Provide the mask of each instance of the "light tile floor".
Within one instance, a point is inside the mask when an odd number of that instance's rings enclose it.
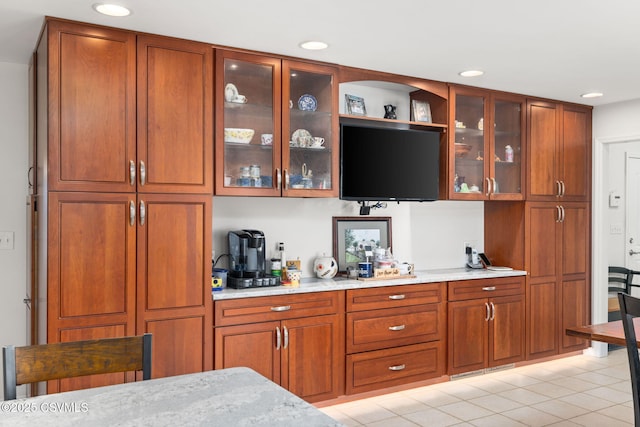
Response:
[[[629,370],[625,348],[609,352],[608,357],[602,358],[580,355],[532,365],[463,378],[447,382],[320,408],[323,412],[348,426],[388,427],[443,426],[590,426],[599,427],[632,426],[634,419]]]

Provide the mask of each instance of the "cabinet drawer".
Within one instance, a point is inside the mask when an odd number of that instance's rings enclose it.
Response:
[[[448,282],[448,301],[454,301],[482,298],[487,298],[523,294],[525,291],[525,276],[520,276],[516,277],[512,277],[492,279],[473,280]]]
[[[446,287],[444,282],[436,283],[380,287],[374,288],[347,290],[347,312],[360,311],[384,308],[398,307],[443,302],[445,298]]]
[[[445,309],[439,304],[424,305],[351,313],[347,313],[347,353],[374,350],[403,345],[413,344],[441,339],[445,333]]]
[[[268,297],[245,298],[217,301],[215,303],[214,326],[221,326],[278,320],[341,313],[344,309],[344,292],[340,291],[332,292],[319,292]]]
[[[355,354],[347,356],[346,369],[347,373],[346,394],[353,394],[433,378],[444,375],[445,367],[444,346],[440,341],[435,342],[413,345],[384,350]]]

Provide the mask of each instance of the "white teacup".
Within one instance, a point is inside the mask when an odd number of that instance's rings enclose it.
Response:
[[[246,103],[247,101],[247,100],[246,96],[242,95],[236,95],[232,102],[239,103]]]
[[[324,138],[320,137],[314,137],[312,141],[311,142],[310,147],[320,147],[324,144],[325,140]]]
[[[261,141],[262,145],[272,145],[273,141],[273,134],[262,134],[261,137]]]

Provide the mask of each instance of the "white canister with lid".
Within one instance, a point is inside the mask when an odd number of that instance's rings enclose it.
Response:
[[[505,161],[508,162],[513,162],[514,153],[512,147],[509,145],[508,144],[505,148]]]

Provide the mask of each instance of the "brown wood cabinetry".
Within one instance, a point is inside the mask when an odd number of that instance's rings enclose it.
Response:
[[[334,398],[343,393],[344,385],[344,292],[319,292],[315,293],[216,301],[215,307],[216,318],[215,339],[215,369],[241,366],[249,367],[308,401],[319,401]]]
[[[524,200],[525,164],[525,97],[518,95],[462,86],[451,85],[449,100],[449,151],[446,184],[449,199],[474,200]]]
[[[524,360],[525,356],[525,289],[523,276],[488,280],[470,280],[449,283],[448,325],[448,371],[450,375],[503,365]]]
[[[38,206],[41,212],[37,229],[40,266],[37,273],[39,293],[47,296],[46,311],[46,336],[39,337],[42,343],[147,333],[154,333],[153,376],[157,377],[212,369],[212,302],[210,296],[211,210],[213,147],[212,135],[213,51],[208,45],[52,19],[48,19],[37,50],[37,100]],[[129,380],[134,376],[111,376],[49,382],[49,392]]]
[[[280,58],[222,49],[217,49],[216,55],[216,115],[219,125],[216,129],[216,195],[319,197],[336,197],[338,193],[339,138],[337,109],[338,103],[337,68],[331,66],[286,60]],[[311,137],[323,138],[324,142],[317,146],[311,146]],[[246,140],[240,140],[234,132],[249,132]],[[261,139],[270,134],[272,140],[267,143]],[[253,176],[251,170],[259,170]],[[301,102],[303,97],[310,102]]]
[[[351,394],[437,377],[445,373],[446,288],[444,283],[413,285],[347,290],[346,340],[346,393]]]
[[[589,201],[591,194],[591,107],[569,104],[564,104],[533,100],[529,100],[527,104],[528,116],[528,159],[527,182],[527,200],[539,201],[559,199],[565,201]]]

